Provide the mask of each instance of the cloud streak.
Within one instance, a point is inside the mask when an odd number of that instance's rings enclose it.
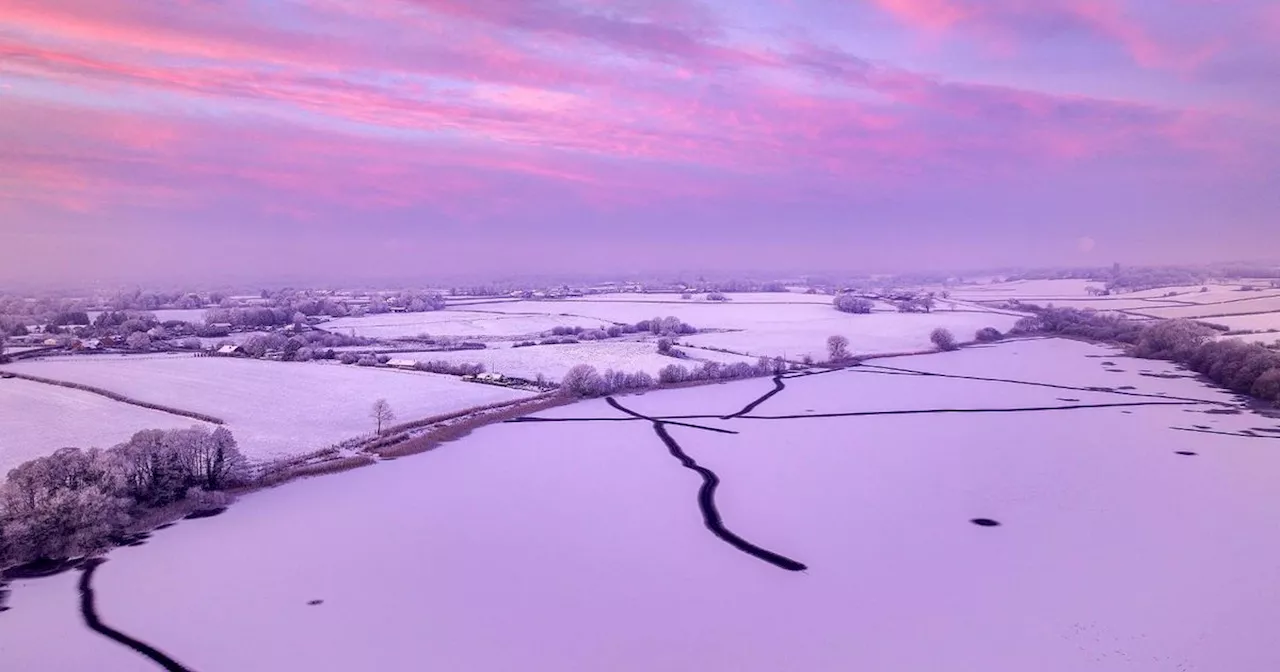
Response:
[[[861,54],[838,36],[814,37],[821,15],[816,4],[797,2],[788,22],[762,28],[760,17],[738,17],[739,6],[678,0],[612,3],[563,0],[323,0],[139,3],[120,0],[0,0],[0,116],[0,202],[18,230],[35,230],[49,212],[108,220],[130,216],[158,222],[236,212],[283,225],[336,226],[335,213],[365,213],[391,227],[426,221],[441,227],[509,227],[522,217],[547,221],[702,217],[708,212],[771,211],[804,198],[822,213],[875,203],[946,202],[961,188],[992,195],[1030,180],[1060,180],[1065,185],[1142,181],[1146,188],[1208,181],[1248,197],[1259,172],[1279,166],[1265,86],[1237,96],[1202,81],[1253,83],[1275,67],[1267,36],[1277,19],[1260,5],[1250,41],[1227,42],[1223,32],[1242,20],[1191,0],[1177,0],[1173,18],[1133,12],[1130,3],[1087,0],[869,0],[860,9],[892,18],[902,27],[896,42],[909,52],[918,33],[951,42],[936,68],[922,67],[937,50],[922,46],[909,67]],[[1178,96],[1119,96],[1103,70],[1097,86],[1039,86],[1006,73],[1045,40],[1086,50],[1108,43],[1126,58],[1114,65],[1116,78],[1151,77],[1138,91],[1176,89]],[[947,65],[958,54],[977,64],[1009,58],[974,41],[995,40],[1020,54],[985,78],[979,66],[951,72]]]

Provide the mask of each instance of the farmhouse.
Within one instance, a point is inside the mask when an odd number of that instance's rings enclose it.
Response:
[[[245,354],[244,350],[240,345],[228,344],[220,347],[214,353],[221,356],[240,356]]]
[[[416,369],[418,361],[411,359],[390,359],[387,363],[387,365],[394,368],[411,369]]]

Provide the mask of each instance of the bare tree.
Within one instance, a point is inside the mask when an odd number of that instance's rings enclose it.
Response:
[[[827,344],[830,362],[838,362],[848,359],[850,355],[848,348],[850,342],[848,338],[841,335],[833,335],[827,338]]]
[[[379,399],[373,404],[370,416],[377,422],[377,434],[382,434],[384,425],[388,424],[395,419],[395,415],[391,408],[389,403],[384,399]]]

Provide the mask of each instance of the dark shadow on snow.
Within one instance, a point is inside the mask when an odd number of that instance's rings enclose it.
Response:
[[[79,584],[81,612],[87,626],[94,631],[118,643],[127,647],[148,658],[164,669],[173,672],[191,672],[191,670],[152,646],[135,639],[104,624],[96,612],[95,595],[92,586],[92,579],[97,567],[106,561],[100,559],[90,559],[83,563]]]
[[[670,435],[666,428],[667,422],[642,415],[623,406],[614,397],[607,397],[606,401],[614,408],[635,418],[651,421],[654,431],[666,446],[671,454],[679,460],[684,467],[696,472],[702,477],[703,483],[698,492],[698,504],[702,514],[705,526],[717,537],[741,551],[783,569],[791,571],[801,571],[807,569],[806,565],[748,542],[725,527],[715,503],[715,493],[720,481],[719,477],[709,469],[703,467],[683,451],[680,445]]]

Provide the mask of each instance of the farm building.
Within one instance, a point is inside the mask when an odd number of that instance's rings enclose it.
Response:
[[[409,359],[390,359],[387,363],[388,366],[396,368],[413,369],[417,367],[417,360]]]
[[[228,344],[220,347],[214,353],[221,356],[239,356],[245,354],[244,350],[240,345]]]

